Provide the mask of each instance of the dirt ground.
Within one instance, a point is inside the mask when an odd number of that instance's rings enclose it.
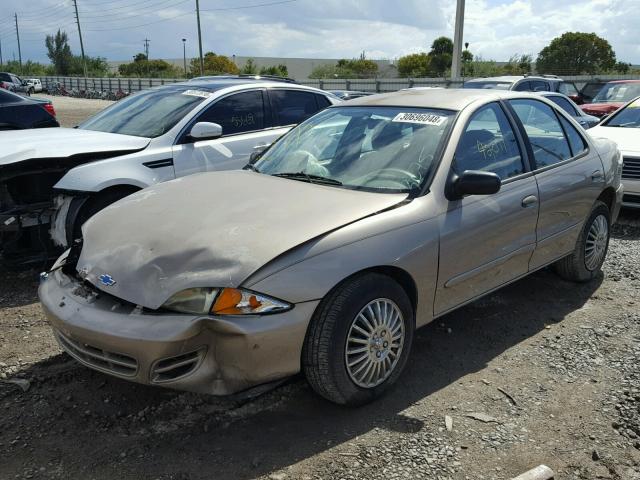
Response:
[[[110,105],[114,102],[108,100],[92,99],[84,99],[60,96],[54,96],[38,93],[33,96],[46,99],[51,100],[57,113],[57,117],[58,121],[62,127],[74,127],[90,116],[102,109]]]
[[[358,409],[341,408],[316,397],[301,377],[253,400],[232,400],[135,385],[82,367],[61,351],[53,338],[36,297],[37,272],[0,273],[0,479],[190,480],[203,479],[456,479],[508,479],[541,463],[555,469],[558,479],[589,479],[640,480],[640,293],[640,212],[626,211],[614,232],[603,276],[581,286],[561,280],[550,270],[543,270],[436,321],[418,331],[409,364],[398,385],[378,402]]]

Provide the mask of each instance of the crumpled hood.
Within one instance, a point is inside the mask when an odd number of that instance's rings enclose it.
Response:
[[[625,103],[615,102],[610,102],[606,103],[600,103],[584,104],[579,106],[585,113],[599,117],[602,117],[611,113],[621,107]]]
[[[308,183],[245,171],[224,171],[198,174],[159,184],[123,199],[94,216],[83,226],[84,242],[77,268],[92,283],[104,291],[130,302],[154,309],[159,307],[172,295],[184,289],[194,287],[237,287],[253,272],[281,254],[302,243],[342,226],[398,204],[407,198],[406,194],[370,193]]]
[[[596,126],[589,130],[588,131],[591,136],[605,138],[614,141],[622,152],[633,153],[640,153],[640,129],[636,128],[608,127],[606,126]]]
[[[66,158],[83,154],[117,152],[127,153],[143,149],[149,144],[151,139],[133,136],[70,128],[40,128],[0,132],[0,167],[14,163],[33,159]]]

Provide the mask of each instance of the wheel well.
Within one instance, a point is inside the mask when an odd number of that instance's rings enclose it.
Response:
[[[376,266],[378,267],[373,267],[362,270],[353,275],[359,275],[363,273],[372,272],[383,274],[395,280],[403,289],[409,298],[413,307],[415,313],[417,309],[418,296],[416,283],[411,275],[407,271],[395,266]]]
[[[602,201],[608,208],[612,215],[614,207],[616,195],[615,190],[611,187],[607,187],[599,196],[597,200]]]

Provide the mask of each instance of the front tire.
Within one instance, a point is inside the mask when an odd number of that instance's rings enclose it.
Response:
[[[601,201],[596,202],[579,236],[572,254],[556,262],[555,267],[557,273],[566,280],[583,283],[591,280],[599,274],[607,255],[611,227],[610,212],[607,206]]]
[[[400,285],[388,276],[376,273],[367,273],[352,278],[335,288],[320,304],[311,322],[303,350],[303,370],[309,383],[318,394],[335,403],[354,406],[368,403],[381,395],[396,382],[404,368],[411,349],[415,325],[413,306],[406,293]]]

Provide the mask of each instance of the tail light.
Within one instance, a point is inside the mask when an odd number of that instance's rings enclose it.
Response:
[[[8,89],[8,85],[4,82],[0,81],[0,88]]]
[[[56,117],[56,113],[52,103],[47,103],[43,105],[44,109],[49,113],[55,118]]]

